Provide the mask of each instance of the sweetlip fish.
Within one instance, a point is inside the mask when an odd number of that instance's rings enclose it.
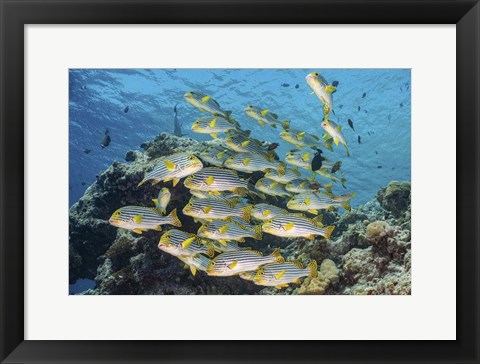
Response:
[[[278,119],[278,115],[274,113],[267,109],[262,109],[253,105],[248,105],[244,110],[247,116],[255,120],[262,126],[267,124],[276,129],[278,124],[283,128],[288,128],[291,121],[287,120],[279,121]]]
[[[109,219],[109,223],[114,226],[128,230],[132,230],[140,235],[144,231],[152,229],[154,230],[161,231],[161,225],[168,224],[179,227],[183,226],[178,218],[176,210],[175,208],[168,216],[162,216],[161,212],[157,209],[138,206],[125,206],[115,211]]]
[[[198,236],[210,239],[216,240],[224,244],[229,240],[234,240],[240,242],[244,242],[246,237],[252,238],[258,240],[262,238],[262,230],[260,225],[254,227],[250,229],[242,225],[233,222],[218,220],[216,220],[201,226],[197,232]]]
[[[348,149],[347,144],[343,135],[341,132],[341,126],[337,126],[334,122],[327,119],[324,119],[324,120],[321,125],[323,129],[327,132],[328,136],[324,137],[325,139],[329,139],[328,137],[329,135],[332,139],[333,137],[333,141],[337,147],[339,142],[345,147],[347,154],[347,156],[351,156]]]
[[[199,157],[205,162],[211,165],[218,167],[223,167],[225,160],[229,157],[235,154],[235,152],[234,152],[229,149],[220,149],[211,147],[206,150],[199,153]]]
[[[281,132],[280,136],[283,140],[300,148],[309,147],[315,149],[323,145],[322,141],[316,136],[312,134],[307,133],[307,132],[296,129],[289,129]]]
[[[286,168],[284,172],[284,173],[281,174],[278,170],[274,169],[270,169],[265,173],[264,177],[265,177],[280,183],[285,184],[293,180],[298,179],[301,175],[301,174],[296,167],[294,168]]]
[[[192,198],[182,210],[183,214],[194,218],[203,219],[208,221],[213,220],[224,220],[232,216],[238,216],[249,222],[250,218],[250,214],[253,207],[252,205],[243,204],[229,205],[222,201],[211,199],[202,199]]]
[[[203,168],[203,164],[195,155],[181,152],[158,158],[157,163],[153,170],[145,174],[143,179],[138,186],[140,186],[149,180],[153,180],[153,184],[157,184],[161,181],[173,181],[173,186],[176,186],[180,179],[196,172]]]
[[[166,209],[169,203],[171,198],[171,194],[168,188],[165,187],[160,190],[157,199],[152,199],[156,207],[162,214],[166,214]]]
[[[317,215],[319,209],[326,209],[331,211],[335,207],[340,206],[347,210],[351,210],[350,199],[356,196],[354,192],[350,194],[339,196],[335,196],[331,194],[326,194],[318,192],[306,192],[295,195],[288,201],[287,206],[289,209],[301,211],[307,211]]]
[[[318,276],[317,268],[317,264],[315,260],[312,260],[305,268],[302,263],[296,259],[292,261],[288,261],[281,263],[269,263],[259,268],[254,277],[253,280],[255,284],[263,286],[272,286],[278,289],[286,287],[291,283],[295,283],[299,284],[301,282],[301,278],[307,276],[313,278]]]
[[[286,167],[284,163],[274,160],[270,160],[263,156],[259,154],[251,153],[239,153],[226,159],[224,163],[225,167],[227,167],[239,171],[243,172],[250,173],[258,171],[266,171],[269,169],[273,169],[277,170],[279,174],[284,173]]]
[[[280,250],[276,249],[272,254],[265,256],[260,252],[252,250],[244,250],[233,252],[228,252],[219,254],[213,259],[211,261],[206,271],[208,275],[215,276],[229,276],[236,275],[243,272],[250,271],[258,269],[262,265],[274,262],[283,262],[284,258],[280,254]]]
[[[223,117],[219,115],[211,115],[209,116],[204,116],[196,120],[193,124],[191,128],[193,132],[204,134],[209,134],[213,138],[217,138],[218,133],[224,133],[229,131],[233,129],[236,130],[239,124]]]
[[[255,188],[261,192],[265,193],[267,195],[272,196],[285,197],[285,196],[289,197],[290,193],[289,192],[285,190],[284,186],[278,182],[275,181],[264,177],[265,178],[261,178],[256,182],[255,187]]]
[[[192,190],[208,191],[215,192],[225,191],[240,192],[248,189],[248,182],[238,177],[237,172],[228,169],[215,167],[207,167],[193,174],[185,179],[184,186]]]
[[[188,255],[190,256],[202,253],[210,257],[213,257],[215,249],[211,243],[200,239],[194,234],[175,229],[171,229],[162,235],[158,244],[158,248],[174,256],[184,256]]]
[[[336,90],[336,86],[329,85],[325,78],[317,72],[312,72],[307,75],[305,79],[307,83],[312,90],[317,96],[324,105],[325,105],[324,110],[326,116],[333,108],[333,100],[332,93]]]
[[[190,268],[190,270],[193,276],[195,276],[197,271],[197,270],[205,272],[211,261],[211,260],[204,255],[202,254],[196,254],[198,255],[188,256],[189,255],[184,256],[180,256],[176,257],[178,258],[185,264],[185,268]]]
[[[330,240],[330,236],[335,227],[331,226],[324,227],[321,223],[309,218],[289,215],[287,216],[277,216],[274,218],[265,222],[262,226],[263,231],[270,234],[281,237],[302,237],[313,240],[315,235],[320,235]]]
[[[251,215],[257,220],[264,221],[269,220],[277,216],[286,216],[291,214],[299,216],[304,216],[303,214],[293,213],[274,205],[263,203],[254,205]]]
[[[224,111],[216,100],[215,100],[210,96],[202,92],[198,91],[191,91],[184,94],[184,97],[187,102],[202,112],[208,112],[214,115],[221,116],[226,119],[230,119],[231,111]]]

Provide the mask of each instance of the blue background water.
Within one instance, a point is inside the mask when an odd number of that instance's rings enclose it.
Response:
[[[340,82],[334,96],[334,114],[329,118],[343,127],[342,131],[350,149],[351,157],[347,157],[344,148],[340,145],[326,156],[333,160],[342,160],[348,190],[336,186],[333,192],[340,193],[356,191],[357,195],[352,201],[352,206],[362,204],[372,199],[379,188],[394,180],[409,181],[411,174],[411,134],[410,70],[400,69],[169,69],[93,70],[71,69],[70,74],[70,134],[69,138],[70,148],[70,205],[78,201],[88,186],[94,183],[96,175],[116,160],[123,161],[127,151],[134,149],[141,150],[140,145],[162,132],[173,132],[173,107],[177,102],[178,118],[183,124],[184,134],[199,140],[210,140],[210,136],[194,133],[190,129],[192,122],[203,114],[184,101],[183,94],[191,89],[200,90],[210,95],[219,102],[224,110],[231,110],[244,129],[252,129],[252,135],[261,140],[281,142],[277,152],[283,160],[286,152],[295,147],[282,141],[278,134],[280,130],[260,126],[242,112],[247,104],[251,104],[266,108],[278,114],[280,119],[291,119],[291,126],[321,136],[325,133],[320,126],[323,113],[321,103],[311,91],[303,78],[312,71],[318,71],[331,83],[335,80]],[[107,127],[113,140],[108,148],[102,149],[99,143]],[[355,133],[346,123],[349,118],[354,122]],[[84,149],[92,149],[89,154],[84,154]],[[360,134],[362,144],[357,143]],[[130,111],[123,112],[127,105]]]

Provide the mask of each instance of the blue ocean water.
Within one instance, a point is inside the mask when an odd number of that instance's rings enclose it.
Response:
[[[277,113],[280,119],[291,119],[291,127],[321,136],[325,133],[320,126],[323,115],[322,104],[305,83],[305,76],[312,71],[319,71],[329,82],[338,81],[337,90],[334,94],[334,113],[329,118],[343,127],[342,131],[349,147],[351,157],[347,157],[344,149],[340,144],[332,153],[325,151],[327,158],[342,161],[347,189],[335,184],[334,193],[356,192],[356,196],[351,202],[354,207],[371,200],[379,189],[393,180],[411,181],[411,124],[410,69],[71,69],[69,76],[69,117],[70,205],[76,202],[96,179],[96,175],[105,169],[115,160],[123,161],[127,151],[140,148],[141,143],[151,140],[161,132],[173,132],[173,106],[177,104],[178,118],[183,125],[183,134],[198,140],[210,140],[210,136],[192,132],[190,128],[194,120],[203,115],[184,100],[182,95],[189,90],[199,90],[212,96],[226,110],[232,110],[234,118],[257,139],[280,143],[277,153],[283,159],[286,152],[295,147],[280,139],[278,131],[267,126],[262,127],[243,112],[246,105],[253,104]],[[106,128],[110,131],[111,145],[102,149],[100,144]],[[348,118],[353,121],[354,131],[347,124]]]

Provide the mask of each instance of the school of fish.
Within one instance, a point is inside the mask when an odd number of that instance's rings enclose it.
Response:
[[[303,277],[317,277],[317,262],[312,260],[305,265],[297,260],[285,260],[279,248],[266,255],[247,246],[248,239],[261,240],[264,233],[283,238],[303,238],[313,240],[317,235],[329,239],[335,227],[323,225],[321,211],[339,208],[350,209],[350,200],[356,193],[335,196],[332,192],[333,183],[338,183],[345,187],[346,180],[343,176],[340,161],[332,162],[322,156],[322,148],[332,151],[340,142],[349,156],[347,144],[340,127],[328,118],[334,107],[332,93],[337,89],[317,72],[311,72],[304,79],[323,106],[323,119],[318,122],[318,130],[323,129],[327,133],[320,137],[292,127],[294,121],[283,119],[267,108],[247,104],[244,113],[262,127],[271,127],[277,130],[280,139],[295,146],[282,161],[275,152],[276,142],[262,142],[252,137],[249,130],[243,130],[230,111],[224,110],[216,100],[201,91],[189,91],[184,94],[185,101],[206,115],[194,120],[191,128],[193,132],[207,134],[222,142],[218,146],[209,148],[197,154],[180,152],[158,158],[155,167],[145,173],[137,188],[150,180],[153,186],[162,182],[162,187],[152,199],[154,206],[124,206],[117,209],[109,219],[111,225],[141,234],[147,230],[162,231],[162,225],[174,226],[161,235],[158,245],[159,249],[178,258],[195,275],[198,270],[210,276],[237,276],[261,286],[270,286],[281,289],[292,283],[300,284]],[[201,224],[196,233],[181,231],[182,223],[177,214],[177,208],[166,214],[173,194],[167,186],[170,180],[174,188],[183,177],[183,185],[190,191],[191,199],[182,209],[183,216]],[[267,196],[278,204],[263,202]],[[316,181],[317,175],[330,182]]]

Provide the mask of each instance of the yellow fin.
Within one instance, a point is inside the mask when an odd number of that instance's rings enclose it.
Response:
[[[310,154],[308,151],[307,153],[306,153],[302,156],[302,160],[305,162],[307,162],[309,160]]]
[[[262,120],[258,120],[259,123],[262,127],[265,126],[265,122]]]
[[[152,200],[156,207],[158,204],[158,199],[152,199]]]
[[[306,132],[302,132],[298,134],[297,135],[297,139],[300,140],[304,137],[305,133]]]
[[[315,236],[314,238],[314,235],[309,235],[304,237],[306,238],[304,239],[310,240],[314,240]]]
[[[210,176],[206,178],[205,177],[205,181],[208,185],[212,185],[214,182],[214,176]]]
[[[288,231],[292,229],[295,225],[295,223],[291,222],[289,223],[287,223],[284,227],[285,230]]]
[[[227,245],[227,241],[225,240],[218,240],[220,244],[223,244],[221,245],[226,246]]]
[[[343,202],[341,205],[344,209],[350,211],[351,209],[350,200],[346,200],[348,201]]]
[[[264,210],[262,214],[263,214],[264,217],[267,217],[269,214],[270,216],[271,210]]]
[[[277,185],[278,187],[278,182],[272,182],[269,187],[272,189],[274,189]]]
[[[172,222],[170,224],[177,227],[181,227],[182,226],[181,222],[178,218],[177,214],[177,210],[175,207],[175,209],[171,211],[171,212],[168,216],[172,218]]]
[[[197,275],[196,274],[196,270],[197,271],[196,267],[192,266],[190,266],[190,270],[193,276]]]
[[[329,85],[325,87],[325,91],[330,94],[336,90],[336,87],[334,86]]]
[[[154,227],[153,230],[158,231],[162,231],[162,227],[159,225],[158,225]]]
[[[207,253],[206,253],[208,257],[212,258],[214,256],[215,252],[215,248],[213,244],[209,242],[205,244],[207,248]]]
[[[227,232],[229,228],[229,225],[225,225],[219,228],[219,232],[223,234]]]
[[[288,287],[288,284],[283,284],[279,285],[276,285],[275,288],[280,289],[285,288],[283,287]]]
[[[223,151],[221,152],[220,152],[216,154],[217,158],[221,159],[224,155],[226,153]]]
[[[134,231],[134,232],[138,234],[142,234],[142,229],[138,228],[132,230]]]
[[[263,117],[268,114],[269,110],[267,109],[263,110],[259,113],[263,116]]]
[[[245,158],[242,162],[244,166],[247,166],[250,162],[251,158]]]
[[[310,271],[309,277],[313,278],[317,277],[318,274],[317,269],[317,262],[314,260],[312,260],[307,266],[307,267]]]
[[[311,200],[308,196],[306,199],[305,197],[304,203],[307,205],[305,206],[309,206],[311,202]]]
[[[143,219],[143,215],[137,215],[133,217],[133,220],[136,224],[140,224],[141,223]]]
[[[334,139],[333,139],[336,146],[338,146],[339,140],[339,139],[334,137]]]
[[[176,164],[168,160],[165,160],[164,163],[166,167],[169,171],[174,171],[176,166]]]
[[[286,270],[283,270],[279,272],[280,273],[275,274],[275,278],[278,280],[285,274]]]
[[[304,267],[302,263],[298,260],[291,260],[287,262],[291,263],[297,267],[301,269],[305,268]]]
[[[328,226],[324,228],[325,232],[325,233],[324,237],[328,240],[330,240],[330,236],[333,231],[335,228],[335,226]]]
[[[318,215],[318,210],[312,209],[307,210],[308,212],[316,215],[317,213]]]
[[[211,133],[210,136],[214,139],[215,139],[219,136],[215,133]]]
[[[237,266],[238,262],[239,261],[233,261],[232,263],[228,264],[228,267],[229,269],[233,269]]]
[[[245,147],[249,145],[250,144],[250,140],[247,140],[241,143],[242,148],[243,147]]]
[[[212,209],[212,207],[211,206],[207,206],[202,209],[205,214],[208,214]]]
[[[215,126],[217,122],[217,118],[215,118],[211,120],[209,124],[209,125],[211,128],[215,127]]]
[[[201,98],[201,102],[203,103],[207,103],[211,98],[211,96],[205,96]]]
[[[172,181],[173,187],[175,187],[178,183],[178,182],[181,180],[177,178],[173,178]]]
[[[184,249],[188,249],[188,247],[190,247],[192,243],[196,238],[197,237],[193,236],[187,239],[182,242],[182,248]]]

